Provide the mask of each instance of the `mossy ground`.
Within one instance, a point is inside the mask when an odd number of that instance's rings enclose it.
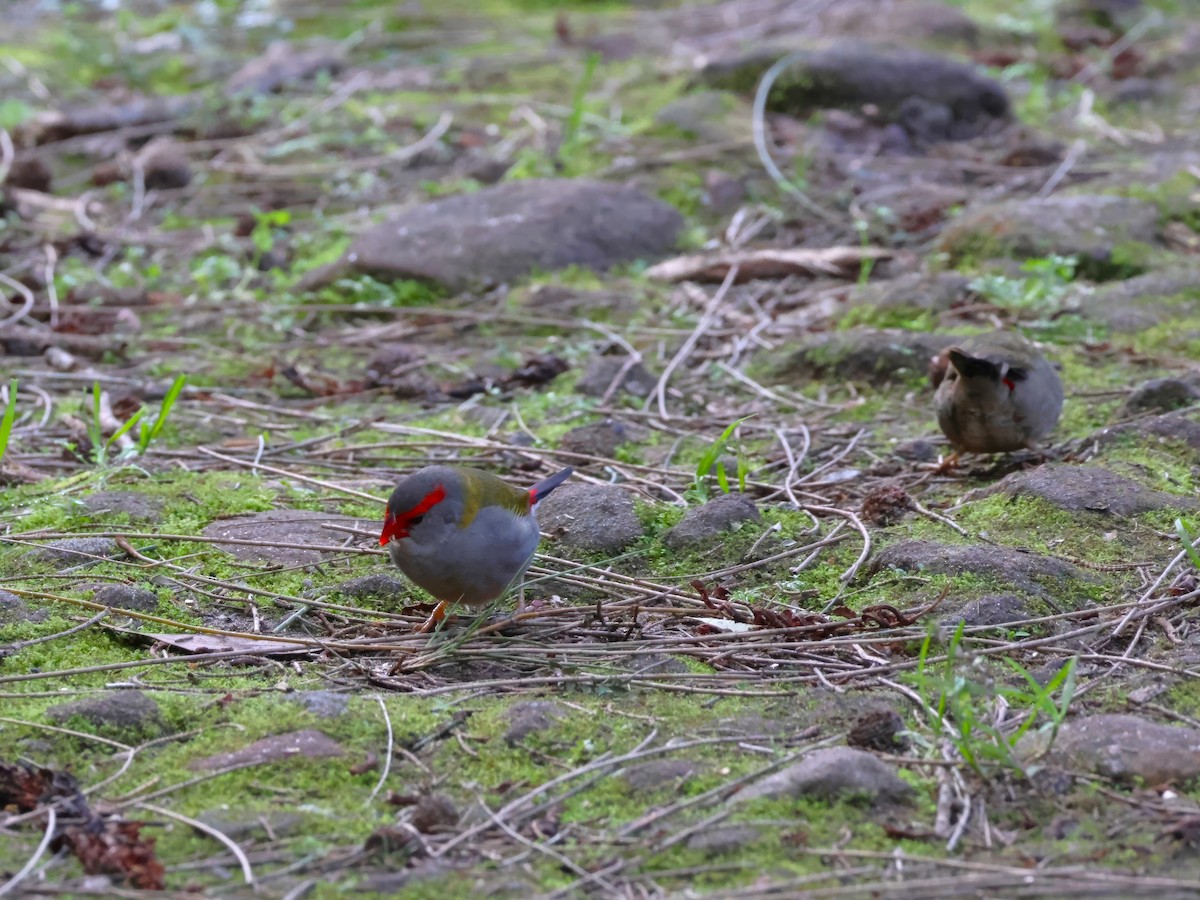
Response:
[[[770,331],[738,360],[746,375],[795,401],[785,407],[717,367],[731,341],[801,302],[789,295],[734,293],[729,319],[671,384],[669,421],[655,418],[653,402],[620,394],[603,403],[574,389],[611,328],[660,372],[698,321],[704,298],[646,278],[644,260],[600,274],[578,268],[538,274],[486,296],[453,297],[427,284],[349,276],[307,296],[296,289],[301,275],[339,258],[357,231],[395,206],[484,187],[465,163],[471,146],[519,132],[505,177],[627,177],[685,215],[682,249],[718,247],[731,216],[714,208],[709,186],[721,177],[744,182],[746,204],[770,240],[793,239],[800,214],[763,174],[748,145],[698,152],[696,133],[656,121],[658,110],[692,90],[688,74],[614,52],[591,64],[586,47],[554,44],[556,21],[578,41],[640,28],[640,12],[620,2],[444,2],[427,11],[363,0],[260,20],[249,4],[225,1],[142,11],[67,4],[0,42],[9,75],[0,126],[17,135],[36,115],[126,90],[197,99],[184,118],[200,179],[188,191],[159,193],[104,260],[59,249],[52,284],[85,334],[102,287],[150,290],[123,345],[58,378],[35,358],[3,357],[21,379],[20,417],[8,452],[47,477],[0,492],[0,591],[13,591],[30,609],[12,615],[0,604],[0,764],[26,760],[101,787],[89,802],[147,822],[171,890],[249,896],[236,858],[211,835],[137,805],[144,801],[222,829],[248,854],[264,896],[601,896],[614,884],[633,896],[747,892],[765,883],[832,890],[893,877],[898,854],[933,878],[942,859],[1005,871],[1199,876],[1138,792],[1091,776],[1050,791],[1000,765],[962,777],[996,832],[972,833],[952,850],[934,824],[944,807],[945,737],[926,709],[963,677],[974,686],[980,716],[996,714],[996,682],[1014,676],[995,646],[1030,670],[1058,664],[1081,645],[1053,646],[1055,598],[1084,613],[1134,598],[1178,550],[1173,521],[1196,495],[1197,456],[1184,442],[1109,441],[1097,461],[1181,501],[1127,521],[1065,512],[1044,501],[999,495],[959,501],[1002,474],[1003,462],[951,474],[893,451],[934,435],[923,360],[883,384],[819,380],[780,384],[769,361],[801,336]],[[336,487],[384,498],[397,472],[447,457],[476,462],[525,483],[571,429],[612,416],[643,429],[604,463],[577,466],[588,479],[629,485],[644,534],[619,555],[568,553],[591,581],[571,584],[563,572],[531,588],[542,616],[503,626],[504,609],[425,638],[411,634],[427,597],[344,596],[338,584],[390,570],[367,534],[313,566],[242,562],[197,535],[225,517],[288,508],[377,520],[382,504]],[[1160,299],[1174,314],[1137,335],[1115,335],[1063,286],[1047,300],[1032,290],[963,316],[852,305],[819,327],[973,333],[1003,317],[1043,343],[1070,390],[1055,442],[1071,447],[1112,422],[1130,385],[1179,370],[1200,351],[1195,291]],[[966,531],[912,511],[892,525],[868,524],[875,553],[903,540],[996,544],[1096,565],[1027,599],[1036,622],[973,632],[940,681],[914,676],[926,634],[937,673],[952,645],[942,622],[972,599],[1013,589],[1002,576],[891,571],[853,575],[864,544],[845,512],[891,478]],[[740,780],[844,737],[865,712],[898,709],[910,742],[888,757],[915,794],[903,809],[880,809],[853,797],[768,799],[726,807]],[[1053,136],[1085,94],[1049,66],[1064,50],[1043,4],[959,3],[1027,57],[993,74],[1019,90],[1017,115]],[[342,40],[354,67],[427,70],[429,87],[364,88],[323,106],[342,82],[329,74],[231,105],[218,82],[276,38]],[[700,605],[690,582],[826,539],[840,522],[839,540],[722,577],[738,614],[809,615],[836,601],[851,611],[940,607],[920,621],[887,630],[757,632],[738,645],[725,612]],[[661,537],[717,485],[695,477],[726,425],[751,414],[724,450],[745,459],[763,519],[739,523],[709,545],[670,551]],[[154,412],[164,385],[183,372],[189,387],[146,455],[98,466],[84,442],[94,376],[116,400],[127,390]],[[1147,629],[1136,650],[1166,690],[1154,701],[1185,723],[1200,717],[1187,613]],[[268,637],[287,620],[282,636],[318,642],[305,656],[196,659],[156,646],[152,635],[203,628]],[[338,742],[341,756],[278,761],[203,778],[196,761],[307,728]],[[130,731],[80,715],[56,721],[52,706],[137,689],[157,703],[158,717]],[[75,568],[34,556],[45,534],[123,533],[134,553]],[[403,343],[416,353],[427,394],[365,386],[367,359],[383,343]],[[1194,178],[1181,176],[1113,191],[1156,203],[1163,225],[1197,226]],[[444,793],[463,816],[446,830],[380,846],[375,838],[407,820],[415,798]],[[1176,259],[1161,248],[1130,244],[1068,278],[1120,279]],[[151,589],[159,604],[142,615],[116,610],[85,630],[95,587],[119,582]],[[71,217],[28,224],[10,215],[0,232],[14,261],[77,229]],[[1074,704],[1071,715],[1128,710],[1126,672],[1109,678],[1112,656],[1092,664],[1097,687]],[[394,153],[418,140],[449,109],[456,118],[452,135],[406,170],[342,165]],[[50,156],[59,200],[77,200],[95,150],[79,140]],[[0,814],[0,885],[32,857],[42,833]],[[88,511],[82,500],[99,491],[137,491],[159,507],[153,520]],[[547,353],[571,367],[548,384],[506,389],[494,377]],[[692,775],[651,788],[631,788],[625,770],[649,758],[693,762]],[[557,719],[509,743],[515,706],[534,699],[557,703]],[[64,854],[46,862],[38,891],[71,895],[85,873]],[[719,855],[689,838],[740,823],[758,834]],[[802,144],[785,169],[820,187],[829,162]],[[516,839],[486,816],[573,772],[519,810]],[[997,266],[986,240],[958,255],[956,268],[973,277]],[[105,210],[129,210],[134,187],[122,180],[90,191]],[[262,178],[236,175],[217,154],[242,139]],[[1095,109],[1122,128],[1145,128],[1143,113],[1099,101]],[[324,716],[304,705],[313,691],[344,695],[346,709]],[[479,836],[440,861],[428,849],[469,827]],[[868,237],[910,246],[881,212]],[[484,372],[485,390],[449,401],[446,391]],[[694,803],[623,836],[633,823],[688,800]],[[839,203],[853,195],[842,181],[822,186]],[[787,483],[819,517],[794,509],[783,484]],[[300,166],[296,177],[280,178],[273,164]],[[606,574],[641,579],[640,594]],[[166,51],[143,42],[178,36]]]

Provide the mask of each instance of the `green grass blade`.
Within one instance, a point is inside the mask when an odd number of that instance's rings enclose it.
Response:
[[[9,381],[8,400],[0,424],[0,459],[4,458],[15,418],[18,380],[14,378]]]
[[[1195,545],[1198,535],[1182,518],[1175,519],[1175,529],[1191,561],[1196,568],[1200,569],[1200,554]]]
[[[161,432],[187,380],[187,375],[180,374],[175,379],[171,387],[164,397],[160,411],[152,423],[144,424],[140,430],[139,443],[139,452],[144,454],[154,440]]]

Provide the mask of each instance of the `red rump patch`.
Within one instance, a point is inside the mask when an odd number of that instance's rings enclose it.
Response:
[[[1002,378],[1002,382],[1009,390],[1011,393],[1015,388],[1015,382],[1012,378],[1005,376],[1007,377]]]
[[[409,525],[445,499],[446,493],[443,485],[438,484],[415,506],[408,510],[396,515],[389,509],[386,514],[383,530],[380,537],[380,546],[386,545],[390,540],[407,537]]]

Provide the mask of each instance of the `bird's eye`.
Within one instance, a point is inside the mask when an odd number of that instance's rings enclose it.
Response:
[[[408,524],[411,526],[419,525],[425,516],[419,515],[409,520]]]

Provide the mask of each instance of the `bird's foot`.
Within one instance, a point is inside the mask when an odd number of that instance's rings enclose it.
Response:
[[[961,458],[959,453],[955,451],[948,456],[940,458],[934,470],[934,474],[939,475],[945,475],[957,472],[961,466]]]
[[[430,615],[427,620],[415,629],[415,633],[429,633],[436,629],[440,623],[444,621],[447,615],[447,603],[441,600]]]

